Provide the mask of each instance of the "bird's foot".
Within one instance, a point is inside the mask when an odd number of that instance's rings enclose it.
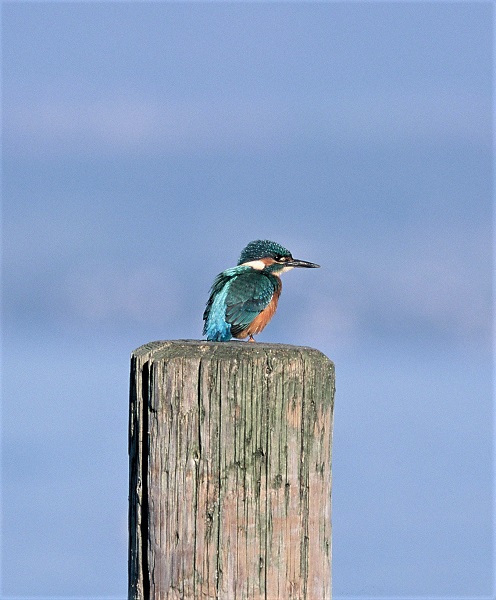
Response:
[[[252,337],[254,336],[250,335],[248,342],[251,342],[256,343],[256,340]]]

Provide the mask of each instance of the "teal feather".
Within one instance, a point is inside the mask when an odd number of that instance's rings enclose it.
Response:
[[[232,335],[236,336],[249,326],[256,317],[261,312],[267,307],[280,284],[278,278],[268,273],[267,274],[251,270],[251,271],[238,275],[232,280],[227,293],[226,302],[226,321],[231,324],[231,331]]]
[[[222,272],[216,278],[212,286],[209,299],[203,316],[204,322],[203,333],[209,341],[226,341],[246,329],[259,313],[267,307],[280,283],[279,279],[270,273],[263,273],[246,266],[238,266]]]
[[[256,240],[249,243],[242,251],[237,265],[267,257],[286,256],[290,257],[291,253],[285,248],[278,243],[267,240]]]
[[[253,332],[260,332],[274,313],[281,289],[280,274],[286,270],[296,267],[314,268],[319,266],[309,262],[294,259],[289,251],[278,243],[267,240],[256,240],[249,243],[242,251],[238,262],[238,266],[224,271],[217,276],[211,288],[209,298],[203,316],[204,322],[203,333],[209,341],[227,341],[233,337],[245,337],[250,334],[250,340],[253,340]],[[275,293],[277,296],[269,311],[253,324],[254,320],[270,305]]]

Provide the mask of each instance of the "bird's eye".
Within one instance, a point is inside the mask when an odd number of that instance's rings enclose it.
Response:
[[[273,257],[276,262],[280,262],[283,257],[281,256],[283,255],[277,254]]]

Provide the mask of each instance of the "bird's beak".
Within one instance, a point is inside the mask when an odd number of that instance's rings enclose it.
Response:
[[[292,259],[292,260],[285,263],[285,266],[291,267],[312,268],[320,268],[320,265],[313,263],[301,260],[296,259]]]

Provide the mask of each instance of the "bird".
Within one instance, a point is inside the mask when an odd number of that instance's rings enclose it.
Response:
[[[317,264],[293,258],[290,251],[278,243],[268,240],[256,240],[249,243],[242,251],[237,265],[218,274],[213,283],[203,316],[204,325],[203,334],[208,341],[225,342],[232,338],[243,339],[249,338],[248,342],[255,342],[254,336],[261,332],[269,322],[275,313],[282,288],[280,275],[294,268],[320,268]]]

